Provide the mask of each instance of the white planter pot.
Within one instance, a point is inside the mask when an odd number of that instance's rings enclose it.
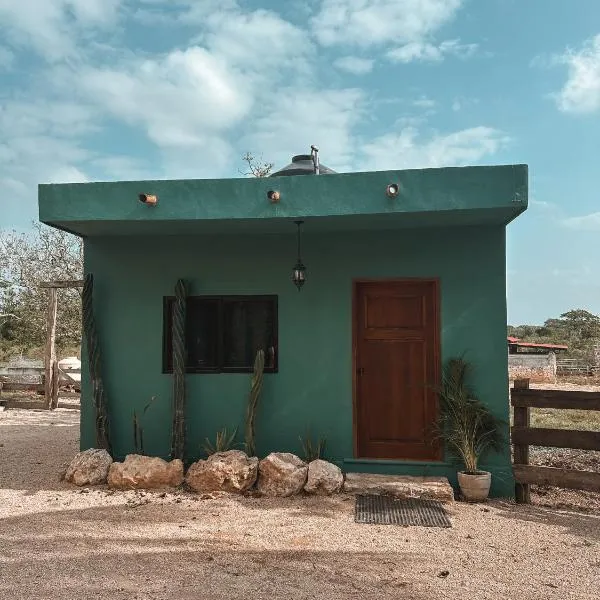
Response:
[[[463,472],[458,472],[458,480],[460,489],[465,500],[469,502],[481,502],[488,498],[491,482],[491,473],[486,471],[480,471],[476,474],[470,474]]]

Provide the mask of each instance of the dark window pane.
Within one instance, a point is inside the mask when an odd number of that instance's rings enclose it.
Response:
[[[219,306],[218,299],[203,299],[191,297],[187,300],[186,323],[186,342],[188,358],[187,363],[187,368],[192,370],[197,369],[218,369],[218,328],[219,316],[218,312]]]
[[[256,354],[259,348],[265,350],[265,371],[272,372],[277,371],[277,300],[276,296],[262,297],[192,297],[187,298],[186,320],[187,372],[252,371]],[[163,332],[164,361],[163,366],[164,372],[172,372],[172,314],[174,298],[167,297],[164,304],[164,321]]]
[[[224,299],[223,304],[223,360],[222,367],[226,369],[252,368],[257,351],[262,348],[265,353],[265,368],[274,368],[275,352],[275,302],[271,299],[257,299],[246,298],[242,299]]]

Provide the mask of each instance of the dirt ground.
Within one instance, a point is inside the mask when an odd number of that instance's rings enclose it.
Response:
[[[359,525],[354,523],[352,497],[283,499],[231,498],[202,499],[185,493],[114,493],[107,489],[76,489],[59,481],[61,471],[78,449],[78,411],[66,409],[48,412],[13,409],[0,413],[0,599],[150,600],[169,599],[291,599],[386,598],[435,599],[447,598],[508,599],[596,599],[600,575],[600,515],[494,501],[484,505],[455,504],[450,510],[452,529]]]

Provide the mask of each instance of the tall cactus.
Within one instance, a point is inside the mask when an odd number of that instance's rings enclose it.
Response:
[[[89,273],[85,276],[82,297],[83,329],[86,341],[88,361],[95,411],[96,447],[111,452],[107,404],[101,373],[100,350],[93,309],[93,275]]]
[[[185,449],[185,398],[186,394],[185,386],[186,350],[185,331],[186,309],[186,289],[185,282],[179,279],[175,287],[175,300],[173,304],[172,325],[173,382],[172,440],[171,453],[171,459],[177,458],[183,460]]]
[[[245,437],[246,451],[249,456],[253,456],[256,454],[255,439],[255,421],[259,397],[262,389],[264,368],[265,364],[265,355],[263,350],[259,349],[256,354],[250,392],[248,400]]]

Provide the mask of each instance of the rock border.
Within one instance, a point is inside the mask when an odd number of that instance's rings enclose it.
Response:
[[[256,457],[250,457],[240,449],[216,453],[192,463],[184,474],[183,463],[179,460],[167,461],[159,457],[134,454],[128,454],[122,462],[112,460],[107,451],[92,448],[79,453],[74,457],[61,478],[78,486],[108,485],[111,489],[128,490],[146,490],[176,488],[185,483],[192,493],[204,494],[219,493],[256,495],[270,497],[287,497],[305,494],[326,496],[336,494],[343,491],[344,474],[338,466],[322,459],[317,459],[307,463],[293,453],[273,452],[261,460]]]

